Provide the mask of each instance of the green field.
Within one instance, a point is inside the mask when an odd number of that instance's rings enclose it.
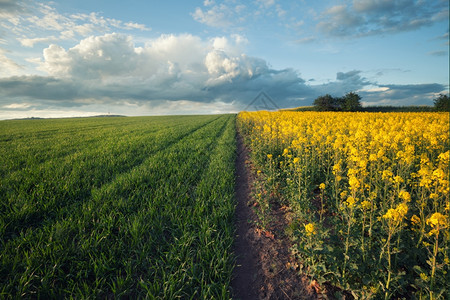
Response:
[[[60,298],[64,297],[85,298],[145,297],[161,299],[188,298],[230,298],[230,282],[234,259],[232,254],[234,202],[235,116],[231,115],[59,119],[0,121],[0,298]]]

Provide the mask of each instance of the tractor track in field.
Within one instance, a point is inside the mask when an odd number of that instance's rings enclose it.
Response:
[[[249,161],[249,151],[245,146],[241,136],[238,132],[237,137],[236,180],[236,234],[234,248],[236,259],[232,282],[232,293],[233,299],[250,300],[259,299],[319,299],[314,290],[309,284],[309,280],[304,276],[300,276],[298,272],[288,266],[295,263],[291,257],[289,250],[291,245],[289,239],[284,233],[288,220],[288,214],[283,207],[273,206],[271,213],[271,222],[267,231],[263,232],[256,225],[257,217],[252,208],[253,202],[251,194],[255,173]]]

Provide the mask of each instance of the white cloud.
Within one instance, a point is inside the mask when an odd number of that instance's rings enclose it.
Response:
[[[32,106],[32,104],[28,103],[11,103],[13,104],[4,105],[3,108],[10,109],[26,109]]]
[[[53,8],[48,5],[43,4],[39,4],[38,10],[41,16],[35,15],[31,16],[25,19],[36,27],[47,30],[61,31],[68,27],[73,25],[72,21],[68,18],[60,14]]]
[[[52,44],[48,48],[44,49],[43,53],[44,61],[41,67],[41,69],[48,72],[49,74],[57,76],[60,74],[63,76],[69,72],[69,65],[71,61],[70,57],[66,53],[65,49],[57,45]]]
[[[287,13],[287,11],[283,9],[282,9],[281,5],[278,5],[277,3],[276,7],[277,15],[280,17],[284,17]]]
[[[364,88],[357,91],[358,92],[384,92],[390,89],[387,87],[368,86],[367,88]]]
[[[58,38],[54,36],[49,36],[51,37],[37,38],[20,38],[18,39],[22,45],[23,46],[28,47],[32,47],[37,43],[47,43],[58,40]]]
[[[62,40],[71,40],[80,37],[86,37],[93,34],[102,34],[116,30],[123,31],[139,30],[140,31],[147,31],[152,30],[145,25],[134,22],[124,22],[120,20],[109,18],[105,18],[101,14],[94,12],[87,14],[75,14],[69,15],[65,14],[61,14],[53,7],[51,2],[47,4],[41,3],[29,2],[24,0],[18,2],[24,2],[16,6],[11,6],[11,0],[1,0],[0,7],[5,6],[5,3],[12,7],[17,7],[16,11],[11,8],[4,13],[0,8],[0,28],[6,29],[0,34],[9,35],[15,35],[15,38],[20,41],[23,46],[28,47],[33,47],[38,43],[45,43],[54,42]]]
[[[212,85],[221,84],[227,82],[231,82],[235,79],[242,76],[247,79],[251,79],[254,75],[258,75],[261,66],[254,66],[247,56],[243,55],[240,57],[230,57],[223,51],[215,50],[208,53],[205,59],[205,65],[207,69],[210,76],[207,82],[207,85]]]
[[[23,68],[22,66],[17,63],[13,60],[7,57],[6,53],[8,52],[0,47],[0,77],[3,77],[17,75]]]
[[[96,26],[94,24],[90,23],[84,23],[86,24],[78,25],[77,25],[73,27],[73,31],[81,35],[82,36],[86,36],[90,34],[96,30]]]
[[[203,4],[205,5],[203,6],[211,6],[215,4],[214,0],[204,0]]]
[[[199,22],[207,25],[213,27],[227,27],[233,24],[232,20],[234,17],[234,13],[233,9],[224,4],[215,5],[205,11],[198,7],[197,7],[195,11],[192,15],[195,20]]]
[[[146,27],[144,24],[140,24],[132,22],[128,22],[124,24],[124,28],[127,29],[131,30],[134,29],[138,29],[144,31],[150,31],[151,29]]]
[[[265,8],[269,8],[275,4],[275,1],[273,0],[256,0],[256,3],[262,7]]]

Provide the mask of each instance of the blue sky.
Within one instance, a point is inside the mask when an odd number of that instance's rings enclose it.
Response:
[[[246,108],[261,91],[267,93],[278,108],[310,105],[317,96],[328,94],[340,96],[352,91],[361,94],[363,105],[431,105],[439,93],[449,93],[449,5],[447,0],[414,1],[410,0],[297,1],[266,0],[144,1],[81,0],[49,1],[21,0],[0,0],[0,118],[85,116],[99,114],[151,115],[237,112]]]

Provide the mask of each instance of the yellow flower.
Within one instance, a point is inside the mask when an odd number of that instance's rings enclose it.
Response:
[[[438,235],[439,231],[440,230],[434,229],[432,229],[428,234],[428,236]]]
[[[338,163],[334,165],[333,168],[333,174],[335,174],[340,171],[341,171],[341,167],[340,163]]]
[[[395,182],[398,183],[403,183],[404,181],[402,177],[400,176],[395,176],[394,179]]]
[[[445,172],[443,170],[439,168],[439,169],[434,170],[433,173],[433,177],[437,178],[438,179],[443,179],[445,176]]]
[[[399,198],[405,200],[403,201],[410,202],[411,200],[411,196],[409,192],[402,190],[401,192],[400,190],[399,197]]]
[[[396,209],[399,214],[400,218],[403,219],[406,215],[408,211],[408,207],[406,203],[400,203],[397,207]]]
[[[392,179],[390,178],[394,175],[393,174],[390,170],[384,170],[382,173],[382,178],[383,180],[387,180]]]
[[[353,208],[356,201],[355,198],[350,196],[350,197],[347,198],[346,203],[349,208]]]
[[[370,154],[369,159],[369,161],[376,161],[377,159],[377,155],[375,154]]]
[[[294,164],[296,164],[301,160],[297,157],[295,157],[293,160]]]
[[[362,208],[365,210],[370,209],[371,205],[371,202],[370,202],[366,200],[364,200],[361,204]]]
[[[399,219],[399,215],[397,211],[396,210],[391,208],[391,209],[388,210],[383,216],[384,219],[398,220]]]
[[[411,221],[413,225],[418,225],[420,223],[420,219],[417,215],[413,215],[411,218]]]
[[[267,158],[270,159],[272,159],[273,155],[271,154],[267,154]]]
[[[420,273],[420,277],[423,281],[427,282],[428,280],[428,276],[424,273]]]
[[[358,170],[353,168],[349,168],[347,172],[347,173],[349,177],[353,175],[356,175],[358,172]]]
[[[447,227],[448,223],[447,216],[440,214],[442,213],[436,212],[431,217],[427,219],[426,223],[432,227],[434,228],[439,227],[440,229],[445,228]]]
[[[349,184],[352,189],[356,189],[359,188],[360,184],[359,180],[354,176],[351,176],[349,180]]]
[[[285,148],[282,154],[284,156],[288,155],[289,151],[287,148]]]
[[[408,209],[408,207],[406,203],[401,203],[394,209],[392,208],[387,211],[385,215],[383,215],[383,218],[386,219],[391,220],[395,222],[399,222],[406,216]]]
[[[433,200],[438,198],[439,196],[439,195],[435,193],[431,193],[429,197],[431,198],[429,199],[433,199]]]
[[[325,185],[324,183],[321,183],[319,186],[320,189],[323,190],[324,190],[326,186]]]
[[[442,163],[447,164],[449,163],[450,151],[450,150],[448,151],[444,152],[446,153],[441,153],[438,157],[438,158]]]
[[[314,223],[309,223],[305,225],[304,224],[305,230],[307,235],[309,236],[313,234],[316,234],[316,229]]]
[[[360,160],[359,163],[360,168],[365,169],[367,166],[367,161],[363,160]]]

